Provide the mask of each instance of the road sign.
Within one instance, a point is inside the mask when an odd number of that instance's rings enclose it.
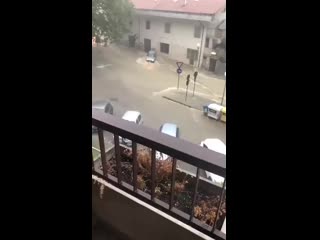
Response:
[[[179,89],[179,81],[180,75],[182,72],[181,66],[183,65],[183,62],[176,62],[177,67],[178,67],[176,71],[177,71],[178,77],[178,82],[177,89]]]
[[[178,68],[179,70],[183,64],[183,62],[176,62],[176,64]]]

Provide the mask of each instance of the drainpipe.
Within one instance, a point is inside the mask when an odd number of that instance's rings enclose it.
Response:
[[[201,59],[201,55],[203,46],[204,29],[205,26],[199,21],[202,27],[201,42],[198,54],[199,54],[198,59],[198,67],[197,67],[199,71]]]
[[[138,19],[139,23],[139,45],[138,45],[140,49],[141,40],[140,37],[141,34],[140,31],[140,14],[139,17],[139,21]]]

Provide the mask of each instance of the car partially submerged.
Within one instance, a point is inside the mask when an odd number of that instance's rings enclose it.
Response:
[[[220,140],[216,138],[208,138],[201,142],[200,145],[201,146],[213,151],[217,152],[221,154],[226,155],[226,145]],[[223,184],[224,180],[224,178],[215,174],[205,171],[207,178],[214,182],[218,183],[219,185]]]
[[[98,100],[100,101],[96,101],[92,103],[92,109],[96,109],[104,112],[104,113],[113,115],[113,107],[111,103],[107,100]],[[92,126],[92,132],[96,132],[97,130],[98,129],[94,126]]]
[[[166,134],[170,136],[179,138],[179,129],[177,125],[172,123],[164,123],[160,128],[160,132]],[[169,156],[165,154],[158,151],[156,151],[156,159],[159,160],[166,160],[170,157]]]
[[[146,61],[148,62],[155,63],[157,56],[156,50],[152,49],[147,53]]]
[[[133,122],[139,125],[143,123],[143,120],[140,112],[136,111],[126,111],[122,118],[124,120],[128,121]],[[132,146],[132,141],[128,139],[124,138],[123,139],[120,135],[120,142],[125,145],[128,146]]]

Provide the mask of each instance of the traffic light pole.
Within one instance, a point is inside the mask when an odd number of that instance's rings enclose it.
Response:
[[[186,86],[187,86],[186,91],[185,102],[187,99],[188,87],[190,80],[190,74],[188,74],[187,77]]]
[[[193,95],[194,97],[195,85],[195,81],[194,83],[193,91]]]
[[[194,95],[195,87],[197,75],[198,75],[198,71],[194,72],[194,79],[193,92],[193,97]]]
[[[221,103],[221,107],[223,104],[225,94],[226,86],[226,81],[225,79],[225,84],[222,98]]]
[[[187,86],[186,91],[185,102],[187,99],[188,88],[188,84]]]

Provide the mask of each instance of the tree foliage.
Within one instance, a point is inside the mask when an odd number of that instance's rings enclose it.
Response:
[[[129,24],[132,18],[132,11],[133,7],[132,3],[127,0],[92,0],[92,32],[93,36],[104,37],[111,41],[116,41],[120,39],[124,33],[129,32]]]

